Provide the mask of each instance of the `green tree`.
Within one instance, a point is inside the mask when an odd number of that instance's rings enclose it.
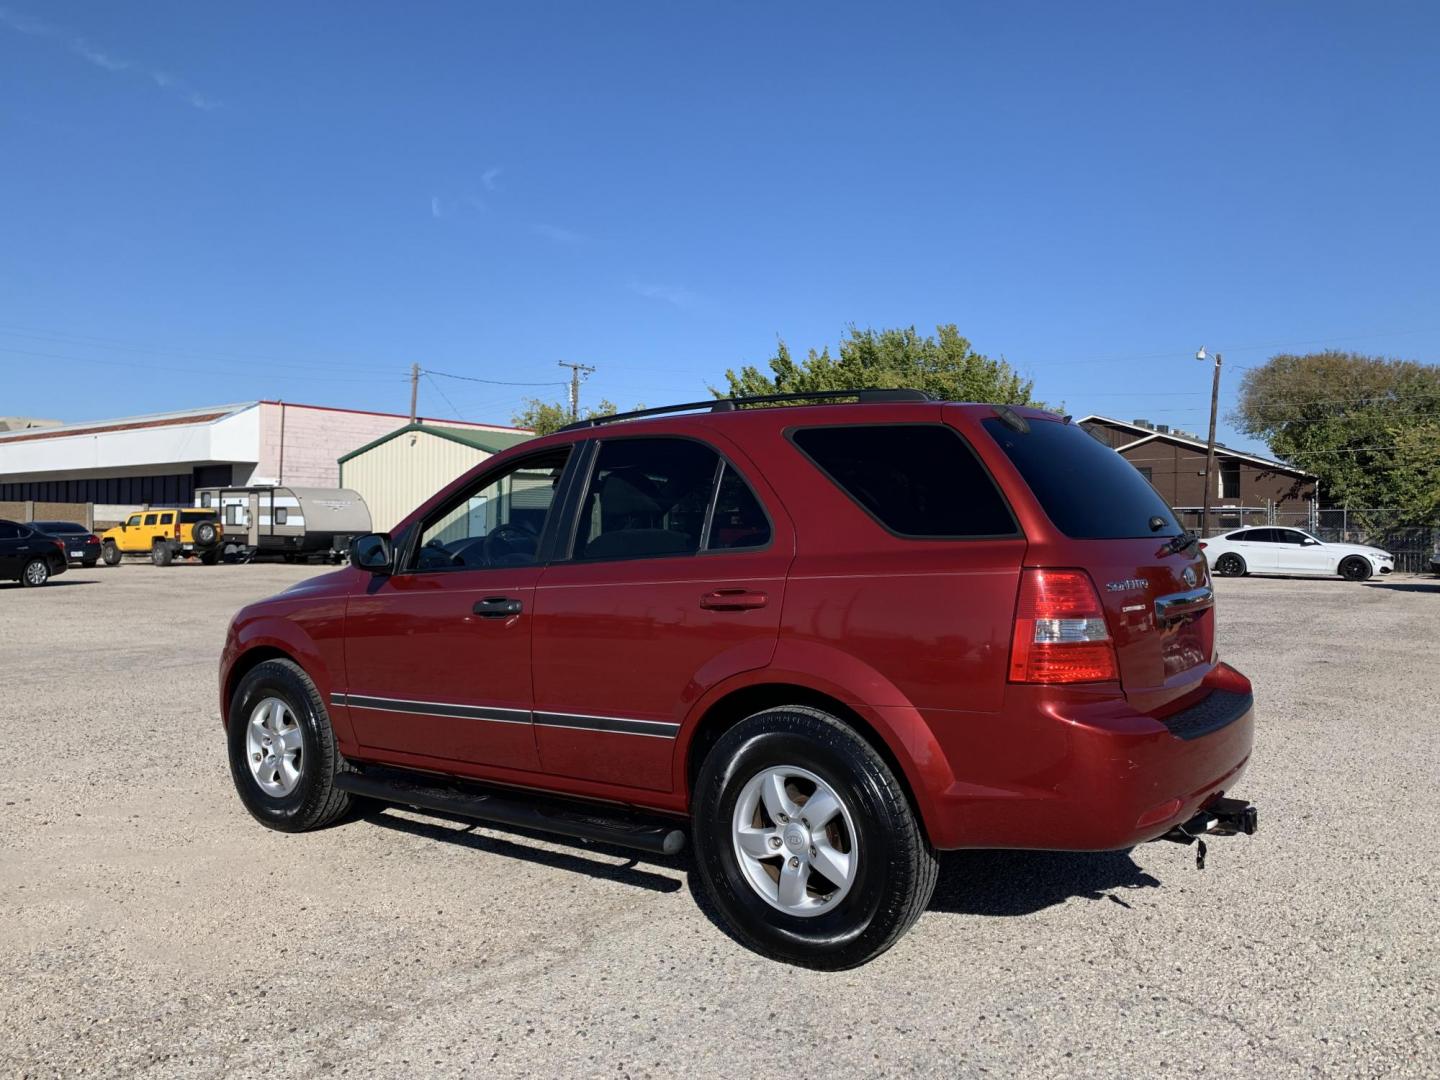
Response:
[[[768,361],[771,376],[751,365],[725,372],[726,390],[711,389],[718,397],[863,388],[909,387],[924,390],[944,400],[992,402],[999,404],[1038,404],[1032,396],[1033,383],[1017,374],[1003,359],[994,360],[976,352],[953,324],[938,326],[934,337],[920,334],[914,326],[905,329],[861,330],[852,325],[833,356],[828,345],[819,352],[811,349],[803,362],[796,364],[785,341],[779,343],[776,355]]]
[[[524,410],[511,416],[515,426],[532,430],[539,436],[549,434],[572,422],[568,405],[560,402],[545,402],[539,399],[529,399]],[[603,398],[596,406],[582,408],[580,415],[581,419],[613,415],[618,411],[617,406]]]
[[[1348,505],[1355,508],[1396,507],[1413,521],[1432,520],[1440,511],[1440,366],[1330,350],[1306,355],[1280,354],[1244,374],[1232,422],[1245,433],[1265,441],[1275,455],[1320,476],[1322,501],[1330,505]]]

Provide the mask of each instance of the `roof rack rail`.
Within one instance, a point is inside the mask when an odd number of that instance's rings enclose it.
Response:
[[[860,403],[916,402],[936,401],[940,400],[926,391],[910,388],[857,388],[853,389],[784,393],[723,398],[643,409],[575,421],[559,429],[565,431],[594,427],[621,421],[675,413],[696,411],[727,412],[754,405],[841,399],[855,399]]]

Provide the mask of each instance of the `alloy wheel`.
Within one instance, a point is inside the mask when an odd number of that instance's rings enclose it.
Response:
[[[31,586],[41,586],[48,580],[49,574],[48,568],[42,560],[36,560],[27,565],[24,572],[26,583]]]
[[[268,796],[281,797],[291,794],[301,778],[303,746],[301,730],[296,717],[288,704],[278,697],[267,697],[257,704],[250,715],[246,736],[247,760],[256,783]]]
[[[732,822],[733,847],[742,873],[753,890],[771,906],[793,917],[814,917],[834,908],[855,884],[859,863],[858,835],[850,812],[831,785],[814,773],[798,766],[781,765],[764,769],[748,781],[738,795]]]

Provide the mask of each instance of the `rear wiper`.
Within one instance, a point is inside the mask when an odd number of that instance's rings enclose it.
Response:
[[[1174,554],[1184,551],[1193,545],[1199,542],[1200,537],[1196,534],[1186,530],[1172,538],[1161,548],[1157,555],[1162,556]]]

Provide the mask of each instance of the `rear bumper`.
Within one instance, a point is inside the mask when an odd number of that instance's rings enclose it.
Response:
[[[1028,753],[1005,752],[1004,765],[1018,773],[997,784],[958,779],[935,799],[933,821],[926,820],[933,842],[940,848],[1020,848],[1062,850],[1105,850],[1126,848],[1162,836],[1235,787],[1248,763],[1253,743],[1254,713],[1249,681],[1229,667],[1221,664],[1204,680],[1208,694],[1182,711],[1160,719],[1134,711],[1123,699],[1061,695],[1057,701],[1044,699],[1045,688],[1020,688],[1012,704],[1025,704],[1027,714],[996,718],[997,722],[1013,724]],[[972,756],[962,769],[969,776],[982,775],[987,763]]]

